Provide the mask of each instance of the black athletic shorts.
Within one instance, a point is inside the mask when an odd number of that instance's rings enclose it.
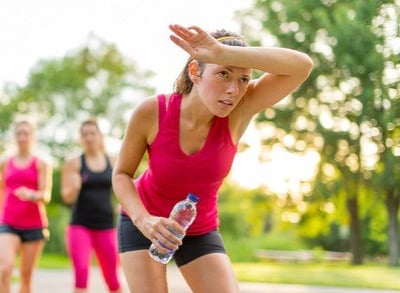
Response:
[[[193,236],[185,236],[182,241],[183,243],[175,253],[173,257],[178,267],[186,264],[204,255],[215,253],[226,253],[221,235],[218,231],[215,230],[205,234]],[[118,244],[120,253],[131,251],[150,249],[151,241],[142,234],[132,222],[130,218],[125,214],[121,213],[118,220]]]
[[[18,229],[13,227],[6,224],[0,224],[0,233],[9,233],[17,235],[21,240],[21,242],[37,241],[38,240],[47,239],[48,237],[48,233],[47,229],[43,228],[25,229]]]

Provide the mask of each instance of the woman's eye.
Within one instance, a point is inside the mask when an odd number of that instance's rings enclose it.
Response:
[[[227,71],[221,71],[223,72],[219,72],[218,75],[221,77],[225,78],[229,77],[229,75]]]
[[[242,77],[241,82],[246,84],[249,83],[250,79],[246,77],[247,78],[243,78]]]

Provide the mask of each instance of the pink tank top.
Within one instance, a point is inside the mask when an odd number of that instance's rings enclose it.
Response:
[[[3,209],[1,216],[1,223],[6,224],[18,229],[29,229],[46,227],[48,223],[46,213],[45,207],[43,202],[34,202],[21,200],[14,193],[17,188],[24,186],[33,190],[38,190],[38,179],[37,158],[33,158],[31,162],[25,167],[19,167],[15,165],[13,158],[10,158],[5,164],[3,172],[4,176],[5,194],[5,199]]]
[[[136,186],[142,201],[149,212],[153,215],[167,217],[175,203],[185,198],[189,192],[196,194],[201,199],[197,205],[197,217],[187,231],[187,235],[197,235],[206,233],[216,229],[219,225],[217,203],[218,191],[224,179],[230,171],[235,154],[237,150],[237,145],[233,143],[230,132],[227,118],[215,117],[203,147],[196,153],[189,155],[185,154],[180,147],[179,140],[179,131],[180,109],[182,97],[180,94],[172,94],[168,102],[168,106],[166,109],[166,99],[164,95],[158,96],[159,112],[159,130],[153,143],[148,147],[149,167],[136,181]]]

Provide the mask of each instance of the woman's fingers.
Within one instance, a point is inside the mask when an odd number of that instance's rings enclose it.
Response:
[[[177,45],[191,55],[195,59],[199,61],[209,63],[213,63],[218,56],[218,52],[221,50],[221,46],[218,41],[204,30],[197,26],[191,26],[187,28],[176,24],[168,26],[174,34],[170,34],[170,39]]]
[[[176,228],[177,223],[166,218],[160,218],[153,226],[153,230],[151,234],[151,240],[156,247],[163,251],[167,252],[169,250],[177,250],[182,243],[180,235],[179,235],[182,231],[181,227]]]
[[[169,28],[178,36],[184,39],[187,39],[193,36],[193,32],[186,28],[182,26],[176,24],[174,25],[170,25]]]

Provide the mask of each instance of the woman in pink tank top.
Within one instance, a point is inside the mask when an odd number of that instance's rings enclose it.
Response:
[[[35,140],[34,129],[30,122],[24,120],[16,123],[14,131],[17,149],[16,153],[2,162],[0,166],[1,174],[0,179],[1,189],[4,193],[4,200],[0,217],[0,292],[10,292],[12,271],[18,254],[20,254],[20,291],[25,293],[32,292],[32,274],[36,261],[40,257],[47,233],[47,218],[45,204],[49,202],[51,194],[51,187],[52,169],[46,162],[33,154],[32,149]]]
[[[217,203],[218,191],[224,179],[229,173],[240,138],[255,115],[276,103],[288,95],[304,82],[312,69],[312,61],[306,54],[286,48],[250,47],[241,36],[223,29],[210,33],[196,26],[186,28],[179,25],[170,25],[172,42],[189,54],[189,59],[175,83],[174,93],[149,97],[138,105],[131,116],[113,174],[113,186],[117,197],[123,209],[118,223],[119,248],[122,264],[131,292],[167,292],[166,266],[153,260],[147,252],[152,242],[162,253],[175,249],[174,259],[189,286],[193,292],[239,292],[237,281],[218,230],[218,212]],[[199,197],[197,217],[182,240],[169,231],[173,229],[180,233],[185,233],[179,225],[168,217],[171,208],[179,200],[183,199],[190,191]],[[139,164],[147,151],[149,167],[134,180]],[[258,79],[252,79],[253,69],[264,72]]]

